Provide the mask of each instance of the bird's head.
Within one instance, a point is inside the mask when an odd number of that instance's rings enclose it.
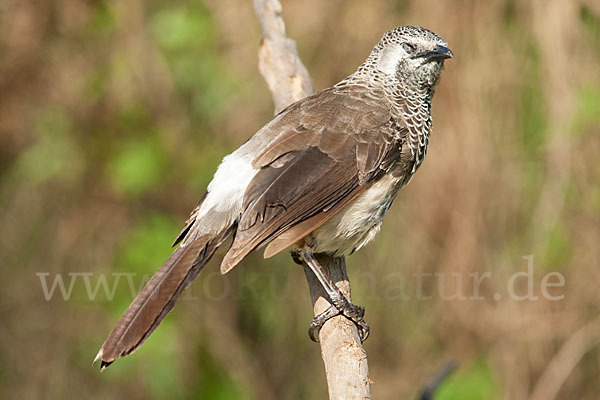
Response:
[[[374,68],[389,77],[397,80],[402,83],[423,88],[432,87],[438,83],[445,59],[452,58],[453,54],[445,40],[428,29],[414,26],[402,26],[386,32],[367,60],[370,68]]]

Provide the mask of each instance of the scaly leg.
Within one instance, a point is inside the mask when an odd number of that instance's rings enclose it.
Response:
[[[307,264],[318,280],[330,299],[333,305],[328,309],[322,313],[314,317],[309,328],[309,336],[313,341],[318,342],[318,333],[326,321],[335,316],[342,314],[356,324],[360,335],[361,341],[365,341],[368,337],[370,328],[364,319],[365,308],[362,306],[357,306],[349,302],[340,290],[326,273],[313,254],[307,251],[302,251],[297,254]]]

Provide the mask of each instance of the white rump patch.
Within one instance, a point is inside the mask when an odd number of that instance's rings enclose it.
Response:
[[[244,154],[239,150],[225,157],[219,166],[208,188],[207,198],[203,201],[193,228],[200,232],[217,232],[229,226],[238,218],[242,211],[243,199],[246,189],[258,171],[252,167],[250,157]]]
[[[240,155],[237,151],[223,158],[223,160],[216,172],[213,179],[208,187],[208,195],[206,199],[203,203],[200,211],[201,215],[210,210],[221,211],[227,211],[239,214],[241,210],[244,194],[248,186],[258,171],[252,167],[252,161],[249,156]]]

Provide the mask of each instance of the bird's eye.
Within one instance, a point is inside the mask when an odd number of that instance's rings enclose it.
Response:
[[[407,53],[412,54],[415,52],[416,48],[416,46],[412,44],[407,42],[404,42],[400,44],[402,47]]]

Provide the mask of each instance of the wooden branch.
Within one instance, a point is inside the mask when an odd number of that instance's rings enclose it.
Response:
[[[313,93],[313,85],[308,72],[300,60],[294,41],[286,37],[284,21],[281,17],[282,8],[279,0],[253,0],[255,10],[260,20],[263,38],[259,49],[259,68],[271,91],[277,113],[290,104]],[[368,371],[367,355],[362,346],[356,326],[342,315],[329,320],[322,328],[319,335],[322,357],[324,361],[330,399],[357,400],[372,399]],[[350,284],[347,276],[344,259],[320,255],[318,259],[328,274],[350,301]],[[306,274],[312,300],[314,314],[318,315],[330,307],[327,297],[316,278],[305,264],[304,269]]]
[[[320,332],[319,337],[322,356],[325,366],[330,399],[354,399],[358,400],[371,399],[370,383],[367,358],[367,354],[362,346],[356,325],[343,316],[336,316],[325,323]],[[324,255],[318,255],[317,258],[325,270],[350,302],[350,285],[346,270],[344,258],[335,258]],[[322,287],[308,266],[304,265],[304,269],[308,282],[315,316],[322,313],[331,306]]]
[[[279,0],[253,0],[254,7],[261,23],[262,33],[262,39],[259,51],[259,69],[268,85],[275,103],[275,114],[279,112],[291,103],[313,94],[314,91],[312,81],[308,72],[301,61],[297,52],[295,41],[286,37],[284,20],[280,16],[282,9]]]

